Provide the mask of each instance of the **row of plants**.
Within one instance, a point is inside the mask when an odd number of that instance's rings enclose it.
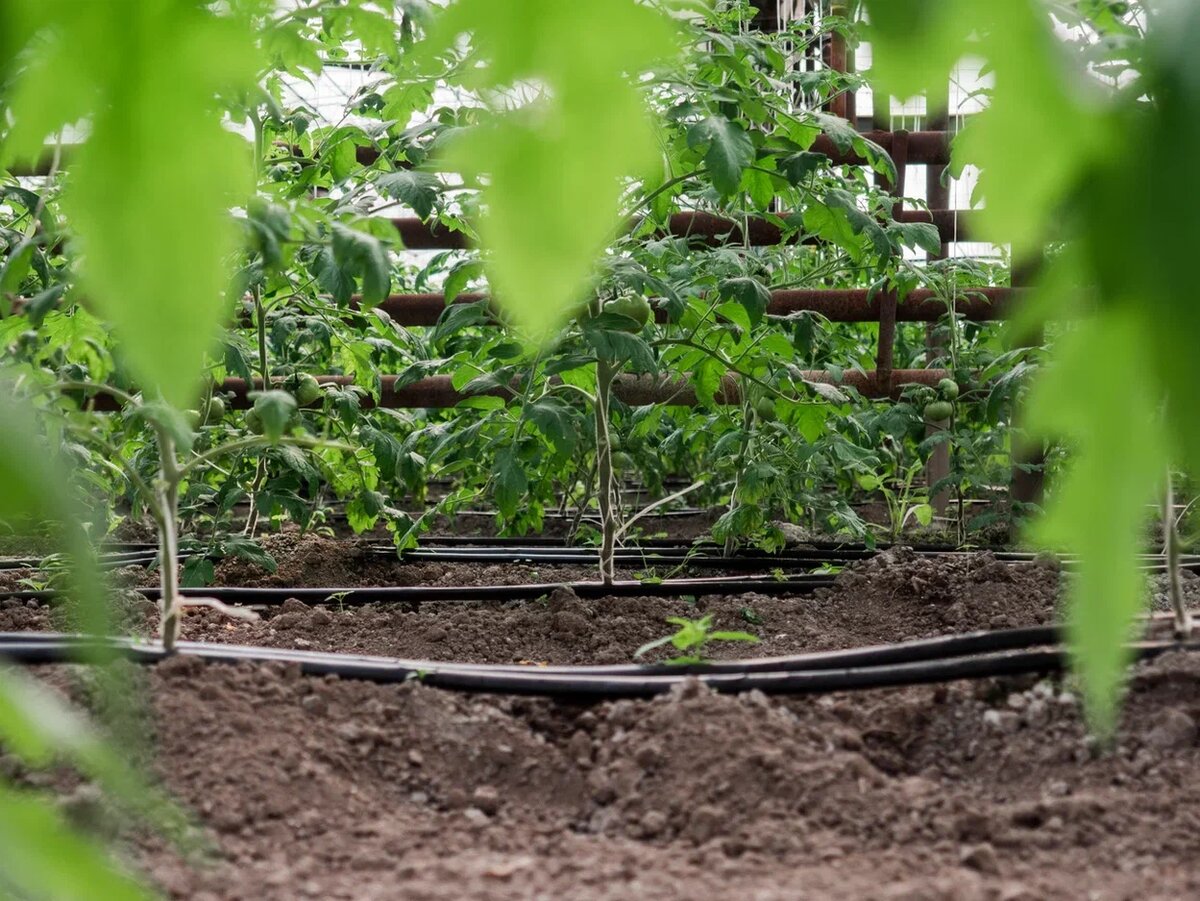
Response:
[[[647,82],[662,152],[654,175],[628,184],[621,215],[639,225],[611,242],[594,283],[595,300],[543,345],[529,345],[512,328],[495,325],[485,303],[451,305],[434,328],[399,327],[378,305],[390,292],[442,291],[448,300],[488,285],[479,251],[446,251],[414,264],[385,215],[396,201],[430,223],[470,233],[480,185],[435,172],[441,148],[489,115],[484,108],[431,103],[467,66],[458,50],[430,61],[406,50],[425,24],[422,12],[404,17],[398,43],[363,43],[378,54],[354,63],[369,68],[339,123],[324,122],[303,104],[285,103],[287,81],[318,59],[338,63],[347,38],[367,39],[336,5],[281,24],[260,38],[267,52],[257,91],[230,99],[228,115],[252,134],[258,189],[239,217],[245,251],[237,260],[235,316],[208,364],[203,396],[182,419],[156,417],[73,270],[76,252],[61,199],[73,176],[66,166],[39,183],[7,183],[4,288],[11,309],[0,324],[0,338],[45,411],[61,417],[89,480],[95,537],[154,509],[145,489],[159,471],[163,436],[206,459],[179,481],[179,525],[188,545],[270,562],[251,540],[264,524],[320,524],[336,500],[356,532],[387,525],[400,548],[411,547],[438,516],[469,507],[495,506],[500,528],[517,534],[538,530],[548,510],[607,506],[605,485],[618,474],[660,489],[663,476],[709,473],[688,501],[727,508],[713,530],[719,541],[779,544],[778,519],[856,537],[895,536],[903,522],[928,521],[928,498],[944,488],[976,498],[1007,484],[1008,431],[1002,427],[1033,352],[1005,348],[998,328],[945,317],[939,326],[960,393],[911,390],[896,404],[869,403],[850,389],[805,384],[800,371],[873,369],[877,328],[825,322],[818,314],[767,315],[770,290],[791,287],[933,288],[940,297],[1007,280],[1004,265],[956,261],[920,266],[911,250],[941,246],[931,227],[891,221],[892,197],[861,167],[838,167],[807,149],[821,132],[859,151],[890,177],[890,160],[836,118],[785,103],[795,89],[825,97],[852,86],[839,74],[794,72],[789,60],[832,28],[853,31],[846,19],[796,23],[786,34],[747,31],[748,4],[722,4],[686,33],[686,52]],[[711,210],[736,221],[765,216],[804,244],[760,248],[737,242],[708,250],[658,233],[672,213],[685,209]],[[512,387],[516,401],[479,395],[448,411],[366,409],[390,373],[403,384],[445,373],[464,394]],[[696,407],[626,406],[597,387],[597,361],[615,371],[687,378],[700,400]],[[217,387],[229,376],[265,380],[272,388],[243,416]],[[896,365],[920,369],[928,362],[923,324],[898,330]],[[945,440],[956,450],[948,484],[925,487],[918,473],[935,445]],[[859,517],[850,500],[882,493],[892,515],[881,529]],[[712,402],[726,373],[740,375],[745,395],[736,406]],[[101,390],[121,401],[116,417],[76,411]],[[960,538],[1006,514],[992,508],[960,524]],[[199,585],[212,575],[212,561],[197,555],[184,580]],[[317,385],[315,372],[349,376],[351,385]],[[433,480],[453,480],[443,498],[430,498],[427,485]]]
[[[751,32],[746,2],[562,4],[552,0],[461,0],[436,17],[426,4],[315,0],[281,10],[272,2],[93,4],[15,0],[0,7],[0,161],[41,160],[48,140],[84,116],[88,139],[69,149],[53,144],[47,179],[3,181],[0,286],[6,391],[0,391],[0,518],[25,532],[33,518],[57,522],[76,558],[87,560],[80,523],[98,540],[123,516],[153,519],[163,552],[163,641],[173,642],[183,602],[177,590],[179,541],[269,563],[252,536],[284,519],[310,526],[330,499],[343,500],[354,529],[387,523],[402,548],[417,540],[429,519],[409,516],[433,477],[454,480],[442,512],[489,498],[509,530],[532,530],[554,504],[596,505],[606,550],[622,533],[611,490],[616,469],[632,469],[652,485],[669,474],[706,474],[694,497],[726,506],[716,537],[773,543],[772,520],[815,518],[822,527],[865,535],[848,502],[853,492],[890,491],[891,530],[927,514],[916,471],[938,441],[954,444],[950,490],[968,494],[1006,478],[1013,395],[1039,362],[1038,349],[1010,349],[994,326],[942,320],[953,380],[887,404],[868,403],[846,388],[803,379],[803,370],[871,368],[874,330],[766,314],[769,290],[784,287],[932,288],[946,299],[973,285],[1005,283],[1004,265],[918,264],[914,252],[941,244],[930,228],[892,221],[893,198],[861,167],[835,167],[810,148],[819,134],[860,152],[879,176],[894,177],[889,159],[837,118],[780,98],[824,99],[858,85],[858,76],[794,70],[790,61],[832,27],[857,40],[857,12],[799,22],[777,37]],[[1095,0],[1054,5],[1103,37],[1088,52],[1089,67],[1124,61],[1150,79],[1090,107],[1061,83],[1062,50],[1040,5],[957,0],[918,22],[896,17],[897,4],[870,4],[882,83],[904,97],[970,50],[996,63],[995,103],[959,149],[988,163],[987,177],[1021,188],[988,194],[988,236],[1014,240],[1018,255],[1051,238],[1047,224],[1065,205],[1082,219],[1085,255],[1064,253],[1055,295],[1098,275],[1102,313],[1069,336],[1033,421],[1067,430],[1084,450],[1047,537],[1083,551],[1096,615],[1080,604],[1078,645],[1096,725],[1110,728],[1135,591],[1125,564],[1176,440],[1191,448],[1187,387],[1169,361],[1194,329],[1165,330],[1140,309],[1120,267],[1133,253],[1100,229],[1127,200],[1135,148],[1114,126],[1142,123],[1145,91],[1164,101],[1149,142],[1168,161],[1193,117],[1175,35],[1195,32],[1194,13],[1142,52],[1143,20]],[[26,896],[145,896],[36,799],[4,787],[0,886]],[[82,729],[64,727],[20,680],[0,673],[0,736],[33,766],[68,755],[122,796],[147,795]],[[820,241],[765,249],[737,241],[704,252],[661,234],[671,212],[693,208],[769,219],[790,237]],[[444,372],[466,393],[501,387],[517,392],[515,404],[479,396],[452,411],[368,410],[381,373],[412,380]],[[499,329],[481,304],[454,306],[429,330],[399,327],[378,308],[389,291],[430,289],[453,295],[475,287],[496,294]],[[285,82],[342,63],[369,73],[338,123],[286,99]],[[397,200],[426,221],[467,235],[482,251],[448,253],[414,268],[385,214]],[[685,379],[701,401],[695,408],[623,406],[610,387],[621,374],[658,373]],[[1034,179],[1018,131],[1033,114],[1059,140]],[[687,621],[670,642],[685,655],[701,655],[705,641],[744,639]],[[244,415],[217,388],[230,375],[264,381]],[[902,327],[897,363],[925,364],[923,326]],[[1113,405],[1152,411],[1171,385],[1170,418],[1107,418]],[[744,387],[738,405],[711,403],[723,376],[734,373]],[[906,76],[897,47],[916,39],[931,49]],[[1160,186],[1147,194],[1189,223],[1194,216]],[[1178,298],[1180,263],[1152,274]],[[82,566],[76,591],[94,599],[97,577]],[[1113,460],[1137,460],[1139,477],[1121,482]],[[314,373],[349,375],[351,386],[321,386]],[[120,408],[114,416],[86,409],[102,395]],[[441,87],[471,101],[438,106]],[[1119,381],[1114,375],[1151,371],[1151,382]],[[1118,497],[1107,506],[1096,484],[1111,484]],[[1086,455],[1110,443],[1131,453]],[[203,561],[184,575],[206,581]],[[1114,372],[1089,368],[1097,353]]]

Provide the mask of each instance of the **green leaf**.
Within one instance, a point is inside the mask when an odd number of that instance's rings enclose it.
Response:
[[[579,424],[575,410],[561,398],[546,396],[525,407],[524,413],[555,447],[556,454],[564,459],[574,453],[578,442]]]
[[[712,116],[692,126],[688,131],[687,140],[689,147],[707,146],[705,153],[705,163],[714,187],[728,197],[738,191],[744,169],[753,163],[755,156],[754,146],[748,134],[736,123],[724,117]]]
[[[750,633],[742,631],[715,631],[708,634],[708,640],[737,641],[751,643],[756,643],[760,641],[759,637]]]
[[[211,584],[215,577],[215,568],[212,561],[201,555],[191,557],[184,561],[181,573],[181,585],[188,588],[197,587],[204,587]]]
[[[296,399],[289,393],[281,390],[274,389],[268,391],[251,393],[250,397],[253,401],[253,408],[260,418],[264,436],[274,442],[280,441],[297,411]]]
[[[507,520],[513,518],[517,511],[519,503],[528,488],[528,481],[523,468],[517,459],[513,448],[506,447],[497,454],[494,470],[495,487],[494,494],[498,509]]]
[[[909,515],[913,516],[921,526],[928,526],[931,524],[934,512],[933,508],[930,504],[924,503],[910,508]]]
[[[332,246],[322,246],[314,256],[309,266],[310,271],[323,291],[331,295],[338,304],[344,304],[349,301],[355,289],[354,276],[345,270],[337,259]]]
[[[1144,328],[1128,311],[1086,321],[1066,334],[1056,350],[1056,359],[1033,388],[1026,413],[1029,427],[1040,435],[1070,438],[1076,451],[1072,464],[1057,486],[1045,518],[1035,527],[1034,536],[1049,549],[1074,551],[1080,558],[1079,573],[1068,584],[1069,635],[1076,667],[1084,682],[1086,706],[1091,724],[1101,735],[1112,735],[1129,655],[1124,644],[1133,636],[1135,615],[1145,606],[1145,582],[1136,560],[1143,543],[1147,505],[1154,501],[1168,463],[1167,443],[1156,397],[1147,394],[1147,382],[1131,375],[1151,370]]]
[[[253,539],[234,535],[227,538],[223,541],[224,550],[226,554],[251,563],[259,567],[268,573],[275,573],[279,567],[274,557]]]
[[[386,506],[386,500],[383,495],[378,492],[365,490],[350,500],[346,506],[347,522],[357,535],[374,527]]]
[[[976,196],[987,200],[979,213],[981,238],[1011,245],[1016,259],[1044,244],[1059,204],[1073,191],[1084,186],[1081,177],[1092,163],[1109,158],[1110,148],[1120,144],[1121,123],[1106,113],[1106,98],[1100,84],[1084,66],[1071,59],[1069,43],[1054,31],[1049,11],[1039,2],[994,3],[990,0],[945,0],[936,4],[918,0],[868,0],[873,57],[872,78],[877,90],[906,97],[923,90],[944,92],[949,71],[957,60],[966,55],[985,59],[995,84],[985,110],[973,116],[953,145],[955,166],[971,163],[982,170]],[[1014,135],[1038,134],[1037,165],[1030,166],[1027,151]]]
[[[381,242],[374,236],[336,223],[333,228],[332,250],[333,256],[342,272],[361,276],[363,301],[367,305],[377,304],[388,296],[391,279],[390,264],[386,250]]]
[[[904,223],[896,222],[888,225],[887,231],[890,235],[894,235],[901,245],[911,247],[917,247],[935,256],[941,252],[941,237],[937,227],[929,223]]]
[[[583,332],[585,340],[595,351],[598,356],[609,360],[626,362],[633,371],[649,372],[656,371],[657,365],[652,349],[641,337],[624,331],[607,329],[595,326],[603,319],[598,317],[586,325]]]
[[[0,784],[0,846],[5,850],[0,856],[0,884],[15,890],[21,897],[53,899],[104,899],[108,901],[149,901],[153,896],[126,874],[119,872],[96,845],[75,835],[57,813],[44,801],[15,793]]]
[[[474,177],[485,175],[478,234],[488,259],[490,285],[497,300],[534,341],[547,342],[587,294],[594,265],[622,221],[622,180],[649,169],[655,163],[656,145],[636,75],[674,52],[676,25],[662,11],[634,0],[609,0],[603,3],[564,3],[559,0],[457,0],[432,23],[425,53],[447,52],[468,32],[474,52],[467,85],[511,104],[512,91],[487,91],[521,82],[539,84],[538,98],[516,109],[500,111],[447,141],[445,165]]]
[[[800,186],[815,172],[823,165],[829,162],[829,158],[823,154],[807,151],[803,151],[788,156],[779,161],[779,170],[793,186]]]
[[[885,91],[903,100],[947,84],[954,66],[963,55],[963,47],[971,33],[973,17],[972,5],[979,6],[974,0],[868,0],[869,22],[867,37],[872,43],[872,79]]]
[[[718,293],[721,298],[735,300],[745,309],[752,327],[758,325],[766,311],[771,299],[771,291],[758,280],[750,277],[737,277],[724,280],[718,286]]]
[[[360,437],[363,443],[371,447],[382,481],[391,482],[396,476],[397,463],[401,452],[401,445],[392,435],[371,427],[365,427],[361,430]]]
[[[280,268],[284,261],[282,243],[287,240],[291,227],[291,215],[287,208],[260,197],[253,197],[247,205],[247,213],[252,233],[254,246],[262,256],[264,266],[273,269]]]
[[[12,0],[0,17],[0,32],[11,14],[21,17],[38,29],[9,98],[13,127],[5,148],[7,156],[36,157],[45,138],[64,125],[88,117],[90,132],[75,154],[62,202],[78,242],[80,283],[101,315],[111,323],[125,356],[143,386],[177,407],[187,407],[197,397],[205,355],[216,345],[222,320],[228,315],[228,261],[237,245],[239,230],[229,212],[250,194],[252,169],[248,143],[225,129],[214,95],[251,88],[259,61],[246,22],[218,16],[204,4],[161,2],[68,5],[30,0]]]
[[[443,187],[441,180],[431,173],[410,170],[401,170],[382,174],[376,181],[379,191],[385,196],[397,199],[412,208],[421,219],[428,219],[432,213],[434,204]]]
[[[480,277],[483,273],[484,267],[482,261],[474,260],[469,260],[456,265],[446,277],[443,288],[446,305],[452,304],[459,294],[463,292],[470,282]]]
[[[179,451],[186,452],[191,449],[197,437],[184,413],[162,402],[146,402],[126,411],[130,419],[141,420],[159,427],[171,438]]]

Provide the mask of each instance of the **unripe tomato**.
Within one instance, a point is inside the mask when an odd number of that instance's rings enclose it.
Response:
[[[224,400],[220,397],[215,395],[209,399],[207,410],[206,423],[211,425],[220,421],[224,418],[226,411],[226,406]]]
[[[950,419],[953,414],[953,405],[946,401],[935,401],[926,405],[924,409],[924,416],[927,422],[942,422]]]
[[[263,426],[260,415],[256,409],[250,409],[246,416],[246,426],[252,434],[263,435]]]
[[[775,421],[777,418],[777,414],[775,402],[769,398],[764,397],[757,400],[754,405],[755,412],[760,420],[767,422]]]
[[[306,406],[315,402],[321,395],[321,389],[319,384],[313,376],[308,374],[303,374],[299,378],[295,394],[297,402],[301,406]]]
[[[955,401],[959,396],[960,390],[957,382],[950,378],[944,378],[938,382],[938,389],[944,399],[951,401]]]
[[[633,459],[628,453],[621,451],[613,452],[611,456],[612,467],[615,472],[624,472],[634,469]]]
[[[184,416],[189,428],[193,431],[197,430],[201,424],[201,415],[199,411],[189,409],[184,412]]]
[[[608,302],[603,308],[603,312],[616,314],[629,319],[636,323],[636,327],[622,327],[621,330],[633,333],[639,332],[649,322],[652,315],[652,308],[644,296],[633,294],[627,294]]]

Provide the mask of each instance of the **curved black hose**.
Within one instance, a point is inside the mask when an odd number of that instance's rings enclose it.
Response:
[[[536,671],[544,674],[626,676],[653,674],[705,674],[762,672],[823,671],[856,667],[890,665],[930,660],[943,660],[1004,651],[1023,650],[1057,644],[1061,639],[1061,626],[1052,625],[980,632],[913,640],[891,644],[772,657],[714,661],[684,666],[668,664],[538,665]],[[52,644],[67,642],[85,645],[92,641],[88,636],[22,632],[0,634],[0,645],[37,643]],[[506,671],[521,673],[531,671],[530,665],[441,662],[438,666],[473,671],[493,672]],[[305,659],[326,658],[332,660],[363,659],[375,661],[391,659],[341,653],[305,651]],[[290,660],[291,650],[271,647],[256,647],[260,655]],[[181,642],[180,648],[227,646],[223,644]],[[408,661],[413,669],[427,668],[427,661]]]
[[[418,680],[428,685],[462,691],[519,694],[586,699],[646,697],[664,693],[691,677],[721,692],[761,691],[772,694],[799,694],[901,686],[968,679],[1058,672],[1066,666],[1067,654],[1060,648],[995,653],[915,662],[821,670],[707,671],[666,673],[643,670],[637,674],[581,672],[571,667],[549,672],[541,668],[458,664],[197,643],[181,643],[176,654],[222,663],[284,663],[298,666],[303,673],[382,682]],[[110,656],[144,664],[156,663],[170,656],[160,648],[122,639],[88,639],[75,636],[9,636],[0,637],[0,657],[22,664],[76,663],[84,653],[90,662]],[[1174,650],[1200,651],[1200,643],[1147,642],[1131,646],[1132,656],[1144,660]]]
[[[248,606],[277,606],[292,598],[311,604],[358,606],[369,604],[413,604],[425,602],[456,603],[496,602],[536,600],[563,586],[584,599],[600,599],[608,597],[676,597],[754,592],[771,596],[804,594],[835,584],[832,576],[801,576],[781,580],[768,576],[729,578],[670,579],[659,582],[618,581],[608,585],[597,582],[548,583],[472,586],[410,586],[347,588],[331,587],[232,587],[218,586],[180,589],[184,597],[207,597]],[[63,593],[55,590],[0,591],[0,597],[54,603],[64,599]],[[161,592],[156,586],[135,589],[148,599],[157,600]]]

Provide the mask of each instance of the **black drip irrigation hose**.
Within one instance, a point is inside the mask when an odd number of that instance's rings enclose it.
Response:
[[[292,598],[311,605],[415,604],[425,602],[457,603],[502,602],[534,600],[548,595],[558,588],[568,588],[581,598],[598,599],[609,597],[671,597],[713,595],[733,595],[751,592],[773,596],[805,594],[835,584],[830,576],[801,576],[780,580],[770,576],[741,578],[668,579],[658,582],[616,581],[607,585],[600,582],[545,583],[510,585],[461,586],[410,586],[353,588],[265,587],[230,587],[182,588],[181,593],[186,597],[214,598],[226,603],[248,606],[278,606]],[[55,590],[0,591],[0,598],[53,603],[63,600],[66,594]],[[157,587],[143,587],[136,590],[148,599],[157,600],[161,593]]]
[[[773,556],[739,555],[724,556],[701,553],[675,553],[646,549],[621,549],[613,556],[617,566],[669,566],[733,570],[758,569],[769,567],[784,569],[808,569],[826,562],[810,555],[783,555]],[[539,548],[488,548],[443,550],[439,549],[404,551],[400,558],[404,562],[471,563],[527,565],[598,565],[599,555],[591,549],[581,549],[569,551]]]
[[[685,543],[664,540],[619,548],[616,554],[617,565],[721,569],[728,571],[761,569],[808,570],[821,567],[842,566],[876,556],[880,552],[862,546],[820,548],[794,547],[782,552],[768,552],[756,549],[742,549],[729,556],[722,554],[718,546],[708,542]],[[399,562],[481,563],[522,565],[598,565],[598,551],[592,547],[523,539],[506,542],[499,539],[466,539],[442,546],[428,541],[425,547],[398,553],[392,546],[379,545],[355,549],[370,556]],[[157,562],[157,550],[152,545],[103,554],[98,562],[104,570],[128,566],[149,566]],[[1023,552],[990,550],[997,560],[1007,563],[1029,562],[1040,559],[1039,555]],[[919,557],[960,557],[981,551],[940,548],[914,551]],[[1166,567],[1159,554],[1140,555],[1142,571],[1148,574],[1164,573]],[[38,568],[42,561],[38,558],[2,558],[0,569]],[[1181,568],[1193,571],[1200,570],[1200,554],[1181,557]],[[1062,555],[1057,559],[1068,571],[1078,564],[1075,558]],[[187,559],[198,552],[184,550],[179,559]]]
[[[860,663],[893,652],[897,646],[833,653],[858,654],[858,664],[850,665],[848,655],[838,666],[799,666],[803,658],[789,658],[794,667],[753,670],[732,661],[719,671],[708,665],[664,672],[662,668],[639,668],[634,672],[578,667],[541,668],[505,665],[461,664],[189,642],[181,642],[175,655],[219,663],[271,663],[297,666],[302,673],[388,683],[416,680],[431,686],[469,692],[520,694],[592,700],[659,696],[691,677],[720,692],[733,693],[756,690],[771,694],[804,694],[903,686],[971,679],[1060,672],[1067,664],[1067,653],[1059,647],[927,658],[908,662]],[[0,635],[0,658],[26,665],[96,662],[118,658],[151,665],[172,656],[159,647],[126,639],[36,634]],[[1200,643],[1144,642],[1129,646],[1132,657],[1143,661],[1171,651],[1198,651]]]

